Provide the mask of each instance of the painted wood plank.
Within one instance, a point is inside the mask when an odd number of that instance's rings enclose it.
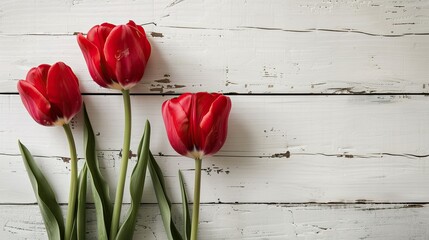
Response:
[[[326,205],[268,205],[262,204],[254,205],[206,204],[201,206],[200,217],[199,239],[298,239],[339,240],[348,239],[353,240],[363,239],[367,240],[372,239],[376,240],[427,239],[429,223],[429,209],[428,205],[410,204],[363,204],[346,205],[342,204]],[[32,205],[26,206],[2,205],[0,209],[2,213],[0,220],[0,238],[5,239],[15,240],[22,239],[46,239],[43,223],[37,206]],[[150,205],[142,205],[138,216],[134,239],[166,239],[157,205]],[[96,223],[94,217],[95,213],[94,209],[88,209],[87,239],[96,239]],[[180,206],[176,205],[176,222],[180,224]]]
[[[427,78],[429,71],[427,64],[429,60],[429,36],[409,36],[390,38],[348,33],[324,32],[304,32],[300,33],[257,29],[246,29],[242,31],[157,27],[151,33],[154,37],[150,36],[153,52],[142,81],[132,91],[136,93],[160,93],[164,94],[202,91],[244,93],[404,93],[428,93],[429,88]],[[0,86],[0,93],[17,92],[16,85],[17,81],[24,78],[29,69],[42,63],[52,63],[63,60],[73,68],[81,82],[81,90],[86,93],[112,93],[96,85],[90,77],[82,55],[76,41],[76,36],[50,35],[0,35]]]
[[[167,26],[200,28],[229,29],[264,28],[297,31],[335,31],[355,32],[359,34],[369,34],[392,35],[428,33],[429,13],[427,1],[398,0],[358,1],[352,0],[325,2],[306,0],[298,0],[250,1],[242,0],[230,2],[210,0],[204,2],[187,0],[134,1],[106,0],[91,1],[77,0],[58,1],[54,2],[47,0],[16,2],[12,0],[3,0],[0,4],[0,32],[9,34],[46,33],[69,33],[85,31],[94,25],[105,21],[117,23],[122,23],[131,19],[144,23],[153,23],[159,26]]]
[[[271,202],[279,203],[300,202],[424,202],[429,198],[429,194],[426,189],[429,184],[429,158],[424,159],[389,156],[366,158],[356,158],[315,155],[292,155],[288,158],[228,157],[216,157],[205,159],[203,165],[201,201],[207,203],[248,203]],[[2,156],[0,163],[0,203],[35,203],[35,198],[20,156]],[[180,202],[181,198],[178,177],[178,170],[183,171],[188,192],[191,196],[193,192],[194,166],[192,160],[181,157],[157,157],[158,163],[163,171],[168,191],[173,202]],[[53,187],[59,202],[66,203],[68,199],[68,187],[70,175],[70,164],[62,158],[56,157],[37,157],[36,161]],[[103,151],[98,153],[102,171],[109,184],[112,197],[114,196],[119,170],[120,160],[118,152]],[[146,178],[146,185],[143,196],[143,203],[156,203],[151,180],[149,174]],[[129,202],[128,183],[128,178],[123,202]],[[135,156],[129,165],[128,176],[135,164]],[[82,159],[80,165],[84,164]]]
[[[359,157],[370,157],[384,154],[426,156],[429,152],[429,130],[426,126],[429,119],[428,97],[421,96],[250,96],[231,96],[233,106],[230,116],[228,138],[219,155],[226,156],[260,156],[265,157],[285,155],[288,150],[292,154],[323,154],[337,156],[347,155]],[[32,120],[24,108],[18,95],[0,95],[0,154],[19,154],[16,142],[20,138],[36,155],[51,156],[68,156],[68,147],[62,128],[40,126]],[[109,96],[84,96],[97,138],[99,149],[120,151],[122,144],[123,116],[121,95]],[[131,149],[135,151],[142,135],[145,120],[149,119],[152,126],[151,148],[153,152],[168,155],[177,155],[168,143],[161,113],[162,102],[170,98],[165,96],[132,96],[133,126]],[[83,133],[83,120],[80,114],[72,124],[76,135],[79,157],[82,157]]]

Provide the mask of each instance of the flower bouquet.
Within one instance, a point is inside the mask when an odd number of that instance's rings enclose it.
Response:
[[[144,133],[138,146],[137,163],[132,171],[129,185],[131,205],[124,219],[120,219],[130,150],[132,122],[130,90],[142,79],[151,53],[151,47],[143,28],[131,21],[124,25],[114,25],[109,23],[93,26],[86,35],[78,34],[77,41],[82,52],[92,79],[101,87],[122,91],[124,106],[124,130],[121,162],[114,201],[111,200],[107,182],[100,169],[96,153],[96,143],[94,133],[88,112],[83,106],[84,128],[84,156],[85,162],[78,177],[78,161],[75,142],[70,124],[71,119],[81,110],[83,103],[78,79],[69,66],[61,62],[51,65],[43,64],[30,70],[25,80],[18,81],[18,90],[25,108],[37,123],[47,126],[63,126],[70,148],[70,162],[71,166],[69,199],[66,219],[65,223],[53,190],[26,147],[19,141],[22,155],[46,228],[49,239],[85,239],[87,181],[89,180],[96,212],[98,239],[132,239],[143,192],[147,167],[149,170],[168,239],[197,239],[201,182],[202,159],[218,152],[226,140],[228,120],[232,101],[226,96],[216,93],[187,93],[175,98],[165,101],[161,108],[166,130],[170,144],[177,153],[195,159],[195,175],[192,219],[188,207],[188,200],[182,175],[179,171],[179,178],[182,195],[183,217],[183,230],[182,235],[172,220],[171,203],[168,197],[161,169],[150,151],[150,123],[146,121]]]

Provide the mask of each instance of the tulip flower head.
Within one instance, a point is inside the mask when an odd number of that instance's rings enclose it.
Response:
[[[32,68],[28,73],[25,80],[18,81],[17,87],[23,103],[28,112],[37,123],[47,126],[57,125],[61,126],[68,123],[80,110],[82,105],[82,98],[80,93],[78,80],[71,68],[62,62],[58,62],[53,65],[43,64],[37,67]]]
[[[186,93],[178,97],[164,102],[162,106],[162,113],[169,141],[172,147],[181,155],[196,159],[202,159],[203,156],[209,156],[214,154],[220,150],[226,140],[228,124],[228,119],[231,107],[231,101],[229,97],[216,93],[211,93],[201,92],[196,94]]]
[[[78,33],[77,40],[86,61],[90,74],[94,81],[102,87],[121,90],[128,90],[137,84],[141,79],[144,73],[151,51],[151,47],[144,30],[141,26],[137,25],[131,20],[125,25],[120,25],[116,26],[109,23],[105,23],[97,25],[90,29],[86,37]]]

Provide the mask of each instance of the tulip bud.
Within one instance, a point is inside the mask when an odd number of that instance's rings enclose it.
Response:
[[[151,51],[151,47],[144,30],[141,26],[136,25],[133,21],[129,21],[126,25],[120,25],[116,26],[112,24],[108,23],[97,25],[90,29],[86,37],[81,34],[78,34],[77,40],[85,59],[91,76],[96,83],[103,87],[108,88],[122,90],[128,90],[137,84],[143,76]]]
[[[186,93],[178,97],[164,102],[162,106],[162,113],[169,141],[171,145],[179,154],[196,159],[200,159],[204,156],[212,155],[219,151],[225,142],[227,134],[228,119],[231,107],[231,102],[230,98],[221,94],[201,92],[196,94]]]
[[[82,99],[77,78],[69,66],[59,61],[52,66],[45,64],[30,69],[25,80],[20,80],[17,86],[22,102],[29,113],[37,123],[47,126],[56,125],[62,125],[66,124],[80,111],[82,104]]]

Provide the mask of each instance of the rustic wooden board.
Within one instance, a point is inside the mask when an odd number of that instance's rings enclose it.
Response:
[[[189,91],[213,91],[247,93],[428,93],[429,57],[429,10],[427,1],[380,1],[376,3],[349,1],[319,3],[307,0],[272,1],[268,4],[263,1],[235,1],[229,4],[216,0],[206,1],[203,6],[199,1],[148,1],[123,3],[119,1],[100,2],[78,1],[59,1],[55,3],[46,1],[28,2],[3,1],[0,5],[0,62],[4,70],[0,72],[0,92],[16,92],[16,81],[25,77],[27,70],[42,63],[51,63],[62,60],[71,65],[81,80],[83,93],[110,93],[92,82],[76,41],[75,32],[87,32],[91,26],[107,20],[118,24],[133,19],[146,27],[153,47],[153,53],[144,79],[133,91],[139,93],[181,93]]]
[[[228,157],[215,157],[203,160],[203,167],[201,201],[207,203],[256,203],[277,202],[281,203],[336,202],[426,202],[429,197],[427,189],[429,182],[428,168],[429,164],[428,158],[421,159],[389,156],[366,158],[355,158],[314,155],[310,156],[292,155],[288,158]],[[35,203],[35,198],[20,156],[2,156],[0,163],[0,203]],[[173,202],[181,202],[180,190],[178,179],[178,170],[182,170],[189,195],[193,193],[194,166],[192,160],[180,157],[157,157],[158,162],[163,171],[168,190]],[[58,157],[37,157],[36,161],[53,187],[59,202],[66,203],[68,199],[69,170],[70,166],[66,159]],[[118,175],[120,162],[118,152],[99,151],[100,164],[110,186],[111,195],[113,198]],[[156,200],[150,178],[148,174],[142,202],[155,204]],[[123,202],[129,202],[128,179]],[[133,157],[129,167],[129,174],[136,163]]]
[[[412,155],[425,157],[429,152],[429,129],[427,125],[429,118],[429,98],[422,96],[255,96],[231,96],[233,106],[229,122],[229,131],[227,141],[219,154],[225,156],[282,156],[288,151],[292,154],[302,153],[306,154],[345,155],[360,157],[380,156],[385,153],[405,157]],[[0,154],[19,154],[16,142],[20,138],[36,155],[51,156],[68,156],[68,147],[62,128],[40,126],[32,120],[24,108],[18,95],[1,95],[0,103]],[[122,96],[84,96],[97,138],[99,150],[119,150],[122,145],[123,120]],[[151,148],[154,153],[161,153],[165,155],[177,155],[168,143],[161,115],[161,103],[171,97],[160,96],[132,96],[133,118],[132,151],[135,151],[142,135],[145,120],[149,119],[152,126]],[[73,123],[76,136],[79,156],[82,157],[83,133],[83,120],[80,115]]]
[[[401,0],[393,1],[388,0],[366,1],[356,1],[352,0],[336,1],[289,0],[275,1],[251,1],[241,0],[229,2],[213,0],[204,1],[180,0],[139,1],[126,0],[94,1],[72,0],[52,2],[48,0],[30,1],[23,1],[3,0],[0,4],[0,11],[1,21],[0,32],[10,34],[26,34],[30,33],[41,34],[68,34],[76,32],[85,32],[92,26],[106,21],[119,24],[132,19],[138,22],[160,26],[182,27],[202,29],[228,29],[263,28],[287,31],[340,31],[360,34],[393,36],[407,34],[427,34],[429,21],[428,1]]]
[[[428,93],[429,55],[429,36],[407,36],[394,38],[378,37],[359,34],[324,32],[297,33],[251,29],[243,31],[171,28],[159,27],[155,30],[162,32],[164,37],[151,37],[153,52],[143,80],[132,91],[138,93],[181,93],[189,91],[217,91],[239,93],[396,93]],[[0,62],[4,71],[0,71],[0,92],[16,92],[16,81],[24,78],[29,69],[42,63],[52,63],[63,60],[74,69],[81,82],[81,91],[88,93],[112,93],[94,83],[89,75],[84,59],[76,41],[76,36],[36,35],[0,35]]]
[[[356,240],[361,239],[386,240],[419,239],[426,239],[428,234],[429,220],[429,206],[419,204],[367,204],[289,205],[274,204],[270,205],[262,204],[202,204],[200,214],[200,232],[199,239],[211,240],[216,239],[298,239],[341,240],[345,239]],[[33,205],[26,206],[2,205],[0,209],[2,216],[0,220],[0,239],[46,239],[46,235],[38,207]],[[150,205],[142,205],[138,216],[134,239],[166,239],[157,205]],[[88,209],[87,239],[96,239],[95,209]],[[175,205],[176,216],[180,219],[180,206]],[[175,221],[180,224],[181,220]]]

